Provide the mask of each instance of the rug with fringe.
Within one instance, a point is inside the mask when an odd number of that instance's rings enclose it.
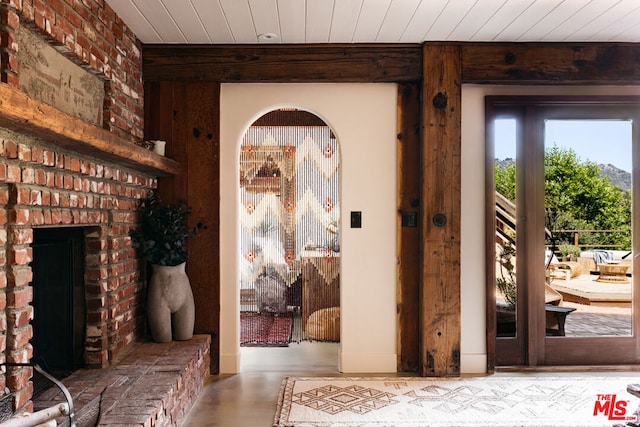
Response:
[[[240,312],[240,346],[272,346],[287,347],[291,340],[293,320],[290,315],[282,315],[264,314],[249,312]]]
[[[500,374],[490,376],[452,379],[409,377],[288,377],[283,380],[274,421],[276,427],[361,427],[496,426],[640,426],[637,420],[640,399],[632,394],[633,384],[640,384],[640,375],[573,376],[508,376]]]

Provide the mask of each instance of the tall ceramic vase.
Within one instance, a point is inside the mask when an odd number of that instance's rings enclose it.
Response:
[[[148,289],[148,321],[153,341],[159,342],[168,342],[173,340],[188,340],[192,338],[193,334],[195,315],[195,309],[194,300],[189,280],[185,270],[186,262],[175,266],[168,266],[152,265],[152,272]]]

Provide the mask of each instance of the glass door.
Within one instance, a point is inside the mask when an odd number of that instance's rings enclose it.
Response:
[[[517,219],[521,213],[522,204],[518,169],[522,144],[518,143],[519,137],[518,131],[521,127],[518,118],[508,115],[495,119],[492,124],[493,142],[493,161],[491,165],[494,175],[492,214],[496,219],[491,229],[492,243],[495,254],[495,290],[495,314],[498,364],[525,364],[526,329],[524,321],[526,317],[526,302],[525,286],[517,286],[524,283],[523,270],[518,262],[520,253],[523,249],[517,230]]]
[[[488,290],[495,293],[495,300],[489,298],[490,310],[495,309],[495,365],[578,365],[636,363],[640,358],[638,347],[638,316],[633,316],[638,296],[633,276],[636,252],[632,211],[638,207],[633,195],[634,167],[637,162],[637,116],[632,105],[636,98],[603,99],[496,97],[488,102],[488,156],[493,165],[490,189],[492,193],[491,241],[495,240],[492,265]],[[505,326],[505,312],[512,313],[510,327]]]
[[[545,292],[545,364],[618,363],[637,361],[634,333],[633,226],[632,219],[633,185],[633,136],[634,120],[618,109],[593,112],[593,108],[579,109],[554,109],[547,110],[543,120],[544,134]],[[610,348],[612,352],[593,351],[598,348]]]

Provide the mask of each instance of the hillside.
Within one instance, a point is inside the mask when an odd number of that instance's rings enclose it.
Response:
[[[601,170],[602,175],[608,178],[611,183],[619,188],[624,191],[627,191],[631,189],[631,174],[628,172],[620,169],[613,165],[609,164],[600,164],[599,166]],[[513,164],[514,159],[509,158],[505,159],[495,159],[495,163],[501,167],[504,167],[508,165]]]
[[[620,169],[610,164],[600,164],[599,166],[601,170],[603,175],[608,178],[611,183],[619,188],[624,191],[631,190],[631,174],[628,172]]]

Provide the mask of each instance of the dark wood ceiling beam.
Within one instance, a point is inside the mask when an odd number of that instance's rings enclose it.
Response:
[[[341,45],[333,44],[319,45],[271,45],[267,46],[245,45],[147,45],[143,46],[143,73],[145,81],[176,81],[263,82],[326,82],[330,83],[353,82],[405,82],[420,81],[422,77],[422,56],[421,45],[415,44],[374,45],[360,44]]]
[[[560,85],[594,84],[603,85],[639,84],[640,80],[640,44],[600,43],[502,43],[495,44],[480,43],[462,43],[462,82],[477,84]]]

